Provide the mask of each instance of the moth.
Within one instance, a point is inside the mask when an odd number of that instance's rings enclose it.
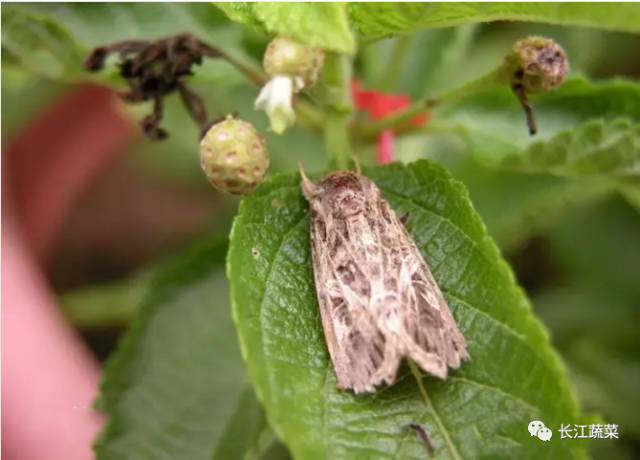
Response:
[[[301,169],[301,188],[310,206],[310,235],[315,284],[325,338],[336,375],[338,389],[352,389],[355,393],[374,392],[379,384],[394,382],[400,362],[407,356],[429,374],[446,379],[449,368],[458,368],[462,362],[469,359],[465,339],[460,331],[436,282],[418,248],[375,184],[360,173],[359,167],[357,172],[343,171],[330,173],[318,185],[309,180]]]

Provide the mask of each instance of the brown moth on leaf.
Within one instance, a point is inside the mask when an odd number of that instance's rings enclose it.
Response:
[[[401,360],[408,356],[425,371],[442,379],[447,378],[448,368],[457,369],[463,361],[469,359],[465,341],[432,274],[416,245],[375,184],[358,172],[341,171],[328,174],[318,185],[311,182],[301,169],[302,190],[310,205],[311,221],[311,244],[315,282],[325,337],[340,389],[352,389],[355,393],[374,392],[377,384],[393,384]]]

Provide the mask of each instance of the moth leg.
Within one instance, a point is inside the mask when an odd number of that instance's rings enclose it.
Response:
[[[163,103],[163,97],[157,94],[154,98],[154,106],[153,113],[149,115],[142,120],[141,125],[147,137],[156,140],[163,139],[167,137],[166,131],[159,127],[159,124],[162,119],[164,106]]]
[[[386,335],[385,345],[384,346],[383,359],[375,373],[373,375],[370,381],[375,385],[384,381],[388,384],[392,384],[394,382],[400,362],[400,356],[398,352],[398,343],[396,338],[394,338],[390,335]]]

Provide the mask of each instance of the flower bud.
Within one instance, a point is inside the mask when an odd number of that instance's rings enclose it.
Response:
[[[292,103],[293,94],[298,92],[304,88],[310,88],[316,83],[324,60],[324,52],[320,49],[304,45],[288,38],[277,37],[270,42],[265,53],[263,63],[266,72],[270,78],[261,91],[253,106],[258,110],[264,110],[269,117],[271,129],[280,135],[295,122],[295,113]]]
[[[202,168],[211,184],[219,190],[236,195],[244,195],[254,190],[262,180],[269,166],[269,158],[265,140],[250,123],[236,119],[229,115],[226,119],[212,126],[207,132],[201,142],[200,152]]]
[[[264,55],[263,64],[266,73],[272,78],[278,76],[287,76],[295,80],[294,88],[297,91],[303,88],[310,88],[317,82],[324,60],[324,52],[319,48],[304,45],[290,38],[278,37],[270,42]]]
[[[506,66],[512,86],[520,86],[528,93],[546,92],[558,88],[564,81],[568,72],[568,59],[564,50],[551,39],[533,36],[517,41],[514,46],[513,51],[506,59]]]

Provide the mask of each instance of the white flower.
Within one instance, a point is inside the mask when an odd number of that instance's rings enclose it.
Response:
[[[265,110],[270,120],[271,129],[276,133],[281,134],[290,126],[295,122],[295,113],[292,106],[292,96],[294,91],[297,92],[304,86],[304,82],[299,78],[292,78],[288,76],[276,75],[263,87],[254,105],[257,110]]]

